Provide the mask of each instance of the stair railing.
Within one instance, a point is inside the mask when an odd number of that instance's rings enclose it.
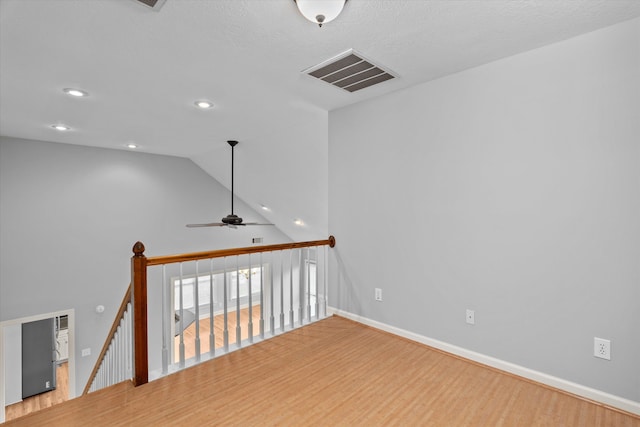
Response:
[[[209,339],[209,353],[205,357],[214,357],[214,272],[224,277],[223,290],[224,344],[223,352],[242,346],[242,333],[240,324],[241,298],[242,291],[249,315],[248,325],[248,342],[277,334],[320,318],[327,315],[327,290],[328,262],[327,247],[334,248],[336,239],[332,236],[325,240],[310,241],[209,251],[165,256],[146,257],[144,243],[136,242],[131,260],[131,283],[95,367],[85,388],[86,393],[130,378],[136,387],[149,382],[148,313],[148,268],[154,266],[161,267],[162,300],[162,375],[167,374],[171,358],[169,353],[175,342],[170,332],[173,327],[180,330],[174,339],[181,342],[175,346],[179,349],[179,368],[183,368],[185,364],[182,323],[186,312],[183,308],[183,263],[195,264],[195,291],[192,296],[195,301],[195,362],[200,362],[199,300],[199,261],[209,260],[205,275],[209,275],[211,289],[209,314],[211,329]],[[170,306],[172,279],[177,280],[179,291],[179,309]],[[252,273],[259,270],[259,301],[252,301]],[[232,327],[230,315],[234,310],[236,315],[235,342],[230,346],[229,331]],[[252,309],[259,304],[260,319],[255,327],[259,332],[255,334]],[[241,273],[248,275],[248,290],[241,291],[240,280]],[[166,275],[167,269],[173,271],[179,267],[178,279]],[[235,307],[228,307],[229,298],[235,299]],[[259,253],[259,260],[250,258]],[[218,269],[214,270],[214,261]],[[242,256],[242,267],[239,260]]]
[[[97,390],[132,378],[132,336],[131,301],[131,285],[129,285],[104,344],[96,363],[83,392],[83,395]]]

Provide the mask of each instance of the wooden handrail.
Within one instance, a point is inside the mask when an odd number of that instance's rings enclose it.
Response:
[[[324,240],[278,244],[262,246],[257,246],[198,252],[165,256],[147,257],[147,266],[198,260],[248,254],[292,249],[308,247],[328,245],[333,248],[335,245],[335,238],[331,235],[328,239]]]
[[[102,361],[119,326],[121,320],[124,315],[127,306],[131,300],[131,284],[130,284],[124,296],[113,323],[100,353],[98,357],[95,365],[89,377],[89,379],[83,391],[82,395],[88,394],[92,383],[100,367]]]

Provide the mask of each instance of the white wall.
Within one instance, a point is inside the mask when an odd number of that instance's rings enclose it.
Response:
[[[22,346],[22,328],[21,323],[4,327],[3,335],[4,367],[3,371],[4,381],[2,385],[6,391],[4,398],[5,406],[22,401],[22,354],[21,350]]]
[[[0,142],[0,321],[73,308],[76,314],[77,390],[82,390],[129,283],[131,248],[138,239],[145,244],[149,256],[251,245],[251,237],[264,237],[263,245],[291,241],[274,227],[216,228],[187,229],[184,224],[217,221],[230,212],[230,193],[188,159],[1,137]],[[236,201],[235,209],[247,221],[264,220],[244,203]],[[83,348],[91,348],[91,357],[79,357]],[[100,304],[106,307],[104,314],[96,314],[95,307]]]
[[[332,304],[343,310],[635,401],[640,401],[640,104],[640,20],[635,20],[505,59],[331,113],[329,120],[329,228],[337,239],[336,249],[343,271],[340,289],[332,289]],[[593,358],[593,337],[612,340],[612,360]],[[475,309],[476,325],[465,325],[466,308]],[[383,288],[384,302],[374,302],[374,287]]]

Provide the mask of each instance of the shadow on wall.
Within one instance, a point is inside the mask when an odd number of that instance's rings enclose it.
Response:
[[[343,260],[338,249],[334,247],[334,257],[336,265],[337,277],[337,282],[335,286],[335,291],[330,294],[329,299],[331,295],[335,295],[335,299],[333,301],[329,300],[330,305],[338,309],[353,313],[351,314],[363,315],[362,306],[362,296],[358,291],[359,288],[355,286],[353,281],[346,268]]]

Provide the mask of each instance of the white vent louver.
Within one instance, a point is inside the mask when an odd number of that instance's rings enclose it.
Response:
[[[304,73],[340,88],[350,92],[354,92],[386,81],[395,78],[390,72],[386,71],[379,66],[364,58],[352,50],[350,50],[327,61],[303,71]]]
[[[166,1],[167,0],[135,0],[149,7],[155,11],[157,11],[163,6]]]

